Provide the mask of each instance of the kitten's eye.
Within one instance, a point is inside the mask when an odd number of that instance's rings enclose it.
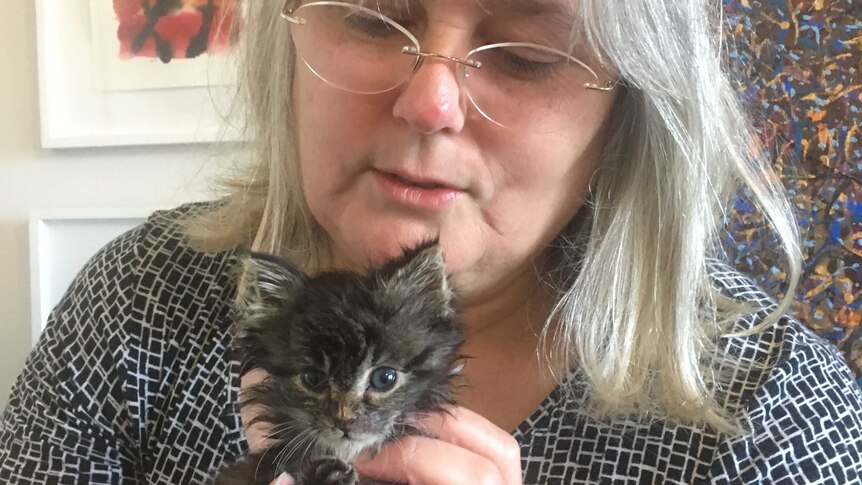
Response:
[[[370,384],[372,388],[379,391],[383,391],[391,389],[397,381],[397,370],[387,367],[382,367],[373,371],[370,376]]]
[[[325,386],[328,380],[326,374],[320,370],[310,369],[303,372],[301,379],[303,383],[308,389],[315,390],[320,390]]]

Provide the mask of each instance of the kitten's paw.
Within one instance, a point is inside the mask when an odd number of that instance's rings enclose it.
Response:
[[[359,485],[359,478],[357,473],[352,466],[342,461],[332,457],[326,457],[310,462],[306,467],[304,471],[305,479],[302,485]]]

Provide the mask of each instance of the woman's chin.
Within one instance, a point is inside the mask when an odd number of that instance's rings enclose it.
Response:
[[[413,228],[412,230],[406,231],[383,230],[375,232],[370,232],[351,239],[347,244],[338,244],[340,254],[336,254],[336,266],[360,271],[381,266],[391,260],[401,257],[405,251],[420,245],[439,238],[439,233],[433,230],[420,230],[420,228]],[[444,241],[444,253],[446,253],[446,246]]]
[[[426,242],[436,239],[436,236],[405,236],[399,237],[393,233],[393,235],[374,240],[367,250],[365,258],[365,267],[369,267],[373,268],[382,266],[387,262],[401,257],[405,251],[416,247]]]

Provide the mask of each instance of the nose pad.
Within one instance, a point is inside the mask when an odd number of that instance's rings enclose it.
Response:
[[[459,79],[458,68],[451,65],[449,61],[437,59],[427,59],[422,61],[401,92],[393,108],[393,115],[397,118],[404,120],[422,134],[431,134],[441,130],[462,131],[465,122],[468,99]]]

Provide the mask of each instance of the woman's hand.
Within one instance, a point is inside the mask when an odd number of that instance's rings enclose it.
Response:
[[[248,445],[252,452],[257,452],[262,451],[268,448],[270,443],[266,436],[270,431],[271,426],[266,423],[259,422],[250,426],[246,423],[252,422],[253,418],[258,415],[259,411],[255,406],[242,406],[240,411],[241,420]],[[249,371],[241,377],[240,392],[240,400],[242,400],[242,392],[251,387],[264,381],[269,374],[261,369],[256,368]]]
[[[481,416],[465,408],[452,406],[447,413],[430,414],[417,421],[416,426],[424,431],[425,436],[406,436],[384,447],[375,458],[355,461],[354,465],[362,475],[381,480],[412,485],[521,485],[520,449],[517,441],[508,433]],[[252,452],[267,448],[266,435],[269,427],[265,424],[259,423],[245,429],[246,438]],[[245,389],[264,380],[267,375],[263,370],[253,369],[241,377],[241,389]],[[249,423],[255,414],[253,407],[244,407],[241,411],[242,423]],[[273,481],[270,485],[293,485],[293,478],[285,474]]]
[[[253,406],[246,406],[241,408],[241,419],[249,448],[253,452],[261,451],[267,448],[268,442],[266,436],[269,432],[270,426],[265,423],[259,423],[249,426],[245,424],[250,422],[257,413]],[[252,369],[241,377],[241,383],[240,387],[241,391],[261,382],[269,375],[261,369]],[[289,474],[283,473],[270,483],[270,485],[294,485],[295,481]]]
[[[295,482],[291,475],[285,473],[280,474],[275,480],[270,483],[270,485],[294,485]]]
[[[481,416],[465,408],[453,406],[448,413],[433,414],[422,418],[417,425],[428,436],[406,436],[388,445],[373,459],[357,460],[354,464],[361,475],[381,480],[412,485],[518,485],[522,483],[519,445],[511,435]]]

